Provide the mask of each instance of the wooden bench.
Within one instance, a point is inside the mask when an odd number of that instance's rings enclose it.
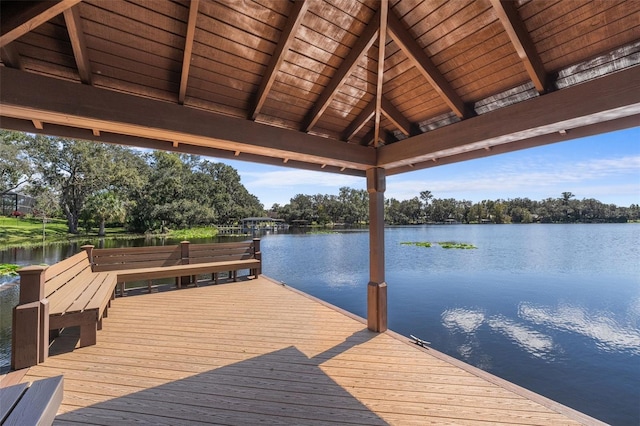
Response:
[[[61,329],[74,326],[80,326],[80,347],[96,344],[97,330],[102,329],[102,319],[107,316],[107,311],[114,294],[117,278],[114,274],[93,272],[87,252],[83,251],[49,267],[31,266],[20,269],[20,301],[14,311],[12,343],[12,365],[14,369],[24,368],[44,361],[48,355],[49,331],[57,332]],[[37,355],[34,359],[34,347],[37,347]]]
[[[51,425],[55,418],[58,408],[62,402],[63,394],[63,376],[49,378],[40,380],[30,383],[23,383],[0,389],[0,424],[4,426],[45,425]]]
[[[32,266],[20,268],[20,293],[18,306],[13,310],[12,355],[11,365],[14,370],[29,367],[42,362],[48,357],[49,331],[79,325],[81,347],[96,344],[98,330],[102,328],[102,320],[107,314],[117,284],[135,281],[175,277],[179,288],[182,284],[197,283],[196,276],[211,273],[218,284],[218,273],[228,271],[233,279],[237,281],[237,271],[247,269],[254,276],[261,274],[260,239],[247,242],[194,245],[184,242],[176,246],[171,246],[113,249],[96,249],[92,246],[84,246],[83,251],[50,267]]]
[[[191,244],[186,241],[178,245],[166,246],[121,248],[117,249],[96,249],[91,246],[84,246],[92,260],[93,272],[106,272],[115,273],[120,287],[120,294],[124,296],[124,286],[126,282],[146,280],[149,293],[152,289],[152,280],[164,278],[176,278],[176,284],[178,288],[191,283],[197,285],[197,275],[211,274],[217,285],[220,272],[227,272],[236,282],[238,270],[249,269],[249,275],[258,276],[261,272],[260,240],[256,239],[247,242],[203,244]]]

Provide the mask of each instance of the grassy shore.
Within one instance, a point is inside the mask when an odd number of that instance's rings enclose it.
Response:
[[[0,250],[15,247],[28,247],[39,246],[43,244],[43,225],[41,220],[30,218],[8,218],[0,217]],[[69,234],[66,221],[62,219],[52,219],[46,223],[44,240],[47,244],[63,242],[84,241],[91,239],[99,238],[97,234],[97,228],[92,229],[87,233],[84,229],[78,234]],[[200,238],[210,238],[218,235],[218,229],[213,225],[208,227],[197,227],[181,230],[173,230],[165,234],[152,234],[152,236],[160,236],[175,239],[186,240]],[[111,239],[140,238],[148,235],[127,232],[123,227],[107,228],[104,238]]]

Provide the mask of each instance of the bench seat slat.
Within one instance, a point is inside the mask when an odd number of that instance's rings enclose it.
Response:
[[[116,282],[116,276],[105,273],[93,273],[89,283],[78,297],[66,310],[67,313],[74,312],[81,312],[87,309],[98,309],[102,306],[104,300],[105,306],[109,299],[105,299],[104,293],[101,289],[111,290],[112,292]],[[101,301],[99,296],[103,296]],[[108,285],[111,282],[113,286]]]
[[[25,392],[20,400],[4,422],[2,426],[19,426],[28,425],[51,424],[54,420],[63,397],[63,375],[51,378],[43,379],[33,382]]]
[[[213,262],[153,268],[146,268],[123,270],[117,271],[118,278],[118,282],[122,282],[177,277],[191,275],[196,275],[219,272],[223,272],[235,269],[250,269],[260,267],[260,261],[255,259],[248,259],[246,260],[236,260],[224,262]]]
[[[28,387],[28,383],[21,383],[15,385],[4,388],[0,388],[0,424],[3,425],[5,420],[18,402]]]
[[[87,256],[85,252],[80,252],[72,256],[48,267],[45,272],[45,280],[49,280],[54,277],[66,271],[74,265],[81,263],[87,262]]]
[[[91,272],[91,266],[85,254],[85,258],[84,262],[68,263],[68,269],[54,276],[50,274],[47,274],[48,268],[45,272],[45,294],[47,297],[57,291],[62,287],[66,285],[66,283],[72,280],[77,276],[87,272]]]
[[[49,309],[50,315],[54,315],[61,314],[67,311],[72,304],[83,294],[86,289],[87,283],[91,283],[94,279],[94,275],[89,269],[82,274],[75,277],[54,293],[46,297],[49,301]]]

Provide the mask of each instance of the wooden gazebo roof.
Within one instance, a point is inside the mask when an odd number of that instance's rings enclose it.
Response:
[[[1,1],[0,127],[47,134],[364,176],[366,169],[384,167],[387,175],[640,125],[640,1],[484,0],[219,0],[62,0],[54,1]]]

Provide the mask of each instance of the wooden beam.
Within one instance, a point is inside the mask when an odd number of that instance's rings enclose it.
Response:
[[[344,83],[356,67],[359,59],[374,43],[379,29],[379,16],[380,12],[379,10],[369,23],[360,37],[332,78],[329,84],[323,91],[312,109],[307,116],[303,126],[303,131],[308,132],[313,128],[336,94],[339,89]]]
[[[189,144],[272,157],[364,170],[375,164],[375,151],[353,144],[349,144],[336,140],[222,115],[147,98],[66,81],[4,67],[0,67],[0,80],[4,84],[0,93],[0,116],[33,120],[34,119],[49,123],[113,133]]]
[[[560,132],[542,135],[506,144],[494,146],[489,149],[479,149],[445,157],[439,160],[435,158],[423,162],[386,169],[387,176],[397,175],[402,173],[466,161],[526,149],[533,148],[546,145],[620,130],[637,127],[640,122],[640,115],[629,116],[573,129],[563,135]]]
[[[378,147],[380,136],[380,127],[382,104],[383,89],[384,69],[386,45],[387,27],[387,21],[389,5],[388,0],[381,0],[379,9],[380,13],[380,21],[378,34],[379,38],[378,43],[378,57],[377,70],[376,93],[375,103],[376,102],[374,121],[374,147]]]
[[[445,78],[442,75],[437,68],[412,36],[404,28],[401,22],[392,11],[388,17],[388,31],[396,43],[418,70],[427,80],[449,107],[458,117],[463,118],[468,117],[473,115]]]
[[[511,41],[518,55],[522,61],[531,79],[539,93],[544,93],[547,87],[547,83],[548,77],[541,60],[536,50],[533,42],[519,15],[515,2],[510,0],[490,0],[494,10]]]
[[[55,1],[26,1],[0,2],[0,48],[7,46],[8,44],[71,7],[80,2],[82,0],[57,0]]]
[[[410,135],[413,127],[411,122],[404,117],[400,111],[387,99],[383,96],[381,106],[382,112],[401,132],[407,136]]]
[[[263,77],[256,96],[256,100],[252,108],[250,115],[251,119],[255,120],[260,112],[275,80],[275,76],[280,68],[285,56],[289,49],[302,22],[304,16],[308,8],[309,2],[305,0],[299,0],[294,2],[292,9],[266,71]]]
[[[67,9],[63,12],[66,25],[72,46],[73,51],[79,74],[82,83],[90,85],[92,84],[92,78],[91,67],[87,49],[82,25],[82,21],[79,10],[79,5],[77,5]]]
[[[89,129],[78,128],[51,124],[47,124],[47,130],[34,129],[32,121],[6,117],[2,116],[0,121],[0,125],[3,129],[83,140],[89,140],[99,142],[164,151],[171,151],[209,157],[242,161],[271,165],[282,166],[290,168],[337,173],[341,172],[342,167],[332,166],[326,164],[318,166],[320,164],[291,160],[284,165],[281,158],[242,153],[238,151],[232,151],[196,145],[181,143],[175,148],[172,142],[105,132],[100,132],[99,138]],[[365,170],[343,169],[342,174],[360,177],[365,177]]]
[[[43,125],[42,121],[37,120],[33,119],[32,122],[35,128],[41,130],[44,128]]]
[[[378,150],[378,166],[388,168],[395,168],[436,158],[440,158],[478,150],[486,152],[483,148],[490,146],[495,150],[497,146],[548,134],[558,134],[562,130],[568,130],[570,134],[574,129],[602,122],[639,114],[640,110],[640,74],[636,66],[561,90],[550,93],[478,116],[383,147]]]
[[[350,123],[349,127],[345,131],[343,134],[343,140],[350,141],[362,128],[373,116],[375,112],[376,104],[374,100],[365,107],[354,121]]]
[[[191,63],[192,51],[195,34],[196,25],[199,5],[199,0],[191,0],[189,8],[189,15],[187,25],[187,29],[185,37],[185,43],[182,66],[181,77],[178,100],[181,105],[184,104],[188,82],[190,65]]]
[[[13,68],[21,70],[23,69],[22,62],[19,54],[17,50],[13,44],[8,44],[0,49],[0,56],[4,65]]]

